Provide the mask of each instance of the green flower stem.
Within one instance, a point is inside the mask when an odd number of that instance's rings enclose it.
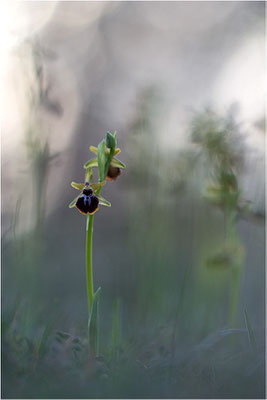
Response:
[[[89,316],[91,310],[94,293],[93,274],[93,264],[92,260],[93,252],[93,227],[94,215],[95,214],[91,215],[87,214],[86,229],[86,272],[87,286],[88,308]],[[97,194],[100,194],[101,190],[101,188],[96,191]]]
[[[93,272],[92,253],[93,231],[93,227],[94,215],[89,215],[87,216],[86,229],[86,270],[87,286],[88,308],[89,314],[91,309],[93,298],[94,293],[93,276]]]

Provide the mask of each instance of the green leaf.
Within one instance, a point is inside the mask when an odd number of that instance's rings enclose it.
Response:
[[[104,206],[111,207],[111,203],[105,199],[101,196],[97,194],[98,195],[96,195],[99,200],[99,204]]]
[[[246,325],[249,339],[249,341],[252,349],[256,354],[257,350],[257,345],[253,329],[251,324],[247,313],[245,309],[244,312],[244,313]]]
[[[110,164],[112,165],[110,166],[117,167],[123,169],[125,169],[126,165],[119,160],[113,157]]]
[[[71,186],[76,189],[80,191],[82,191],[84,189],[85,185],[84,183],[79,183],[71,182]]]
[[[88,161],[84,164],[84,168],[86,169],[88,168],[97,167],[98,165],[98,163],[97,158],[93,158],[95,159],[92,159]]]
[[[104,139],[99,143],[97,153],[98,166],[99,178],[100,182],[104,180],[105,178],[105,171],[106,159],[105,148],[106,144]]]
[[[90,352],[95,356],[99,355],[98,354],[98,305],[99,297],[101,292],[101,288],[100,286],[94,294],[88,323],[88,330],[89,340]]]
[[[106,137],[106,144],[109,149],[113,149],[114,152],[115,150],[116,144],[116,140],[114,136],[109,132],[107,132]]]
[[[81,195],[80,193],[69,205],[69,208],[74,208],[76,203],[78,199]]]

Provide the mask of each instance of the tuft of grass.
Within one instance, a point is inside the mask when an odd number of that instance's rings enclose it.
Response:
[[[247,329],[249,342],[252,350],[256,355],[257,353],[257,345],[254,332],[249,318],[248,314],[246,310],[244,310],[244,315],[246,326]]]

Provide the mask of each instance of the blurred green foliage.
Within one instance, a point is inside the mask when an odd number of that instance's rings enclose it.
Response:
[[[3,258],[2,350],[3,354],[2,396],[6,398],[245,398],[264,398],[264,326],[257,312],[265,295],[260,286],[264,267],[255,252],[247,261],[243,254],[251,255],[251,247],[262,238],[263,230],[255,230],[250,221],[247,229],[251,236],[243,238],[238,225],[243,201],[240,179],[243,152],[236,123],[231,116],[221,117],[209,110],[197,114],[189,128],[192,135],[187,148],[168,152],[160,146],[156,115],[160,117],[162,94],[153,87],[140,94],[137,110],[129,130],[127,168],[115,199],[125,199],[126,211],[113,201],[111,218],[100,214],[101,234],[96,230],[95,280],[100,281],[104,294],[100,302],[101,316],[100,357],[90,358],[84,326],[86,307],[83,282],[79,280],[83,266],[82,235],[74,224],[67,230],[71,223],[67,218],[60,226],[60,235],[55,235],[56,228],[38,207],[45,208],[45,204],[36,200],[33,213],[43,218],[37,224],[42,234],[36,235],[36,229],[22,235],[2,240]],[[49,156],[48,145],[30,139],[29,146],[36,183],[45,181]],[[245,283],[254,279],[251,285],[239,283],[239,308],[235,310],[236,323],[233,327],[228,324],[231,296],[236,296],[236,292],[231,294],[231,272],[238,265]],[[14,231],[17,218],[13,217]]]

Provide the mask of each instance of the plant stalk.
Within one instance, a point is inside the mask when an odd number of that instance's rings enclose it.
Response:
[[[89,215],[88,213],[87,217],[86,228],[86,269],[87,287],[88,309],[88,313],[90,314],[93,298],[94,293],[93,276],[93,272],[92,253],[93,231],[93,227],[94,215]]]
[[[93,274],[93,263],[92,259],[93,249],[93,228],[94,214],[90,215],[90,214],[87,215],[86,228],[86,271],[87,287],[88,309],[88,315],[90,315],[90,313],[92,305],[94,293]],[[101,188],[96,191],[97,194],[100,194],[101,190]]]

